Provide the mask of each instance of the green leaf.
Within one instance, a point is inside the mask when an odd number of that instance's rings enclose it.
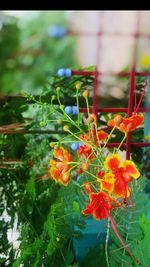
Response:
[[[31,178],[30,179],[27,183],[26,188],[26,192],[30,199],[32,199],[34,201],[36,197],[36,191],[34,178],[33,177]]]
[[[81,209],[79,203],[77,201],[73,201],[73,208],[75,212],[80,213],[81,213]]]

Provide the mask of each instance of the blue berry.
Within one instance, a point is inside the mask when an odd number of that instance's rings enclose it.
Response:
[[[61,77],[64,77],[65,75],[65,69],[62,68],[58,70],[57,75]]]
[[[75,151],[78,149],[78,143],[76,142],[77,143],[73,143],[71,144],[71,148],[74,152]]]
[[[79,181],[81,177],[82,176],[77,176],[77,181]]]
[[[56,25],[52,26],[49,27],[47,33],[48,31],[48,36],[52,37],[57,38],[63,37],[65,34],[66,36],[67,30],[65,27],[61,26],[54,26]]]
[[[79,143],[78,147],[83,146],[84,146],[84,143],[83,142],[79,142]]]
[[[66,69],[65,70],[65,76],[67,77],[71,77],[72,75],[72,70],[68,68]]]
[[[72,107],[70,106],[66,106],[64,110],[66,113],[67,115],[68,113],[68,115],[72,113]]]
[[[78,114],[78,107],[77,106],[73,106],[72,109],[72,111],[74,115]]]

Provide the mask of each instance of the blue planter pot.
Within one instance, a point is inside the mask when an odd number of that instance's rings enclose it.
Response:
[[[87,218],[86,221],[86,227],[82,230],[76,227],[75,226],[75,230],[80,230],[82,233],[83,237],[80,239],[73,239],[73,246],[76,257],[76,260],[80,263],[84,258],[87,254],[90,248],[92,248],[97,245],[105,242],[106,234],[106,232],[107,220],[99,220],[99,221],[92,218]]]

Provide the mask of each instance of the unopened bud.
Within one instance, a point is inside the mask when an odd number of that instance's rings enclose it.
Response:
[[[83,93],[83,97],[86,98],[89,96],[89,91],[86,89]]]
[[[56,96],[54,95],[52,95],[52,101],[56,99]]]
[[[84,184],[84,189],[88,194],[92,192],[92,189],[90,183],[85,181],[83,184]]]
[[[58,92],[62,89],[59,87],[57,87],[56,90]]]
[[[65,132],[68,132],[69,130],[69,126],[67,125],[66,124],[63,128]]]
[[[47,125],[47,122],[45,121],[41,121],[40,124],[41,127],[43,127]]]
[[[75,86],[78,91],[81,87],[82,85],[82,82],[77,82]]]
[[[96,115],[94,114],[90,114],[88,118],[86,119],[86,123],[89,124],[95,122],[96,122]]]
[[[62,178],[64,182],[68,182],[70,178],[70,174],[67,172],[68,173],[64,173]]]
[[[82,163],[82,168],[85,172],[86,171],[89,169],[89,164],[87,163]]]
[[[60,119],[58,119],[57,122],[58,125],[60,125],[64,122]]]
[[[48,145],[50,145],[50,147],[54,148],[54,147],[56,143],[54,142],[52,142]]]

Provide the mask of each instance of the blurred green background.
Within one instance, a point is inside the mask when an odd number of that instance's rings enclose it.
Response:
[[[12,94],[21,93],[23,90],[32,93],[37,93],[47,85],[48,78],[56,73],[58,69],[62,67],[66,68],[70,68],[77,64],[74,51],[75,45],[75,38],[70,36],[69,35],[63,38],[54,38],[48,35],[48,29],[53,25],[62,26],[67,27],[66,12],[60,11],[40,11],[31,12],[29,11],[20,17],[11,16],[4,12],[1,12],[0,17],[0,68],[0,90],[1,94]]]

